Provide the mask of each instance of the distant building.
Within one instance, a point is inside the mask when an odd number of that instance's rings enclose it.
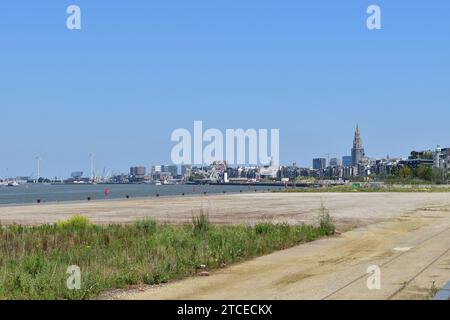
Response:
[[[412,169],[416,169],[420,166],[428,166],[432,167],[434,165],[435,161],[434,156],[434,152],[430,150],[427,150],[423,151],[412,151],[407,159],[400,162],[401,165],[406,165]]]
[[[121,174],[117,174],[119,175],[114,175],[110,178],[109,182],[114,183],[120,183],[118,184],[124,183],[128,183],[130,182],[129,177],[129,175]]]
[[[352,156],[343,156],[342,159],[342,165],[345,167],[351,167],[353,163],[353,159]]]
[[[278,172],[278,178],[282,179],[293,180],[301,175],[301,168],[300,168],[294,164],[291,166],[282,166]]]
[[[130,175],[133,176],[145,176],[146,174],[146,168],[142,166],[138,166],[136,167],[131,167],[130,170]]]
[[[443,163],[444,167],[447,171],[447,173],[450,173],[450,148],[446,148],[442,149],[442,155],[444,159]]]
[[[388,157],[385,159],[377,159],[371,162],[370,165],[370,172],[371,172],[378,175],[391,175],[393,170],[393,168],[398,168],[398,166],[401,161],[401,159],[392,159]]]
[[[431,167],[435,170],[439,170],[442,174],[445,179],[449,176],[450,162],[450,148],[442,148],[439,144],[434,150],[412,151],[408,159],[399,161],[399,166],[407,166],[413,169],[416,169],[420,167]]]
[[[190,176],[192,172],[192,166],[190,165],[182,165],[181,168],[181,172],[182,176]]]
[[[270,164],[267,166],[262,166],[264,167],[260,168],[259,173],[261,178],[277,178],[279,171],[280,168],[274,163],[273,159],[271,159]]]
[[[31,177],[23,176],[17,176],[15,180],[20,183],[25,183],[32,180]]]
[[[152,168],[151,173],[153,174],[162,172],[162,166],[158,165],[153,165]]]
[[[322,170],[326,168],[326,159],[324,158],[317,158],[313,159],[313,169],[316,170]]]
[[[334,167],[342,166],[341,165],[341,160],[338,158],[331,158],[330,161],[329,166]]]
[[[130,180],[136,182],[138,182],[144,180],[146,176],[146,168],[142,166],[139,166],[135,167],[131,167],[130,170]]]
[[[356,127],[352,151],[352,165],[354,166],[358,166],[359,162],[365,157],[365,153],[361,138],[361,136],[359,126]]]
[[[152,175],[152,180],[155,181],[166,181],[174,177],[168,172],[157,172],[153,174]]]
[[[448,153],[447,149],[442,149],[440,145],[439,144],[435,150],[433,160],[433,166],[436,168],[442,169],[446,169],[447,168],[448,160]]]
[[[192,174],[193,174],[193,170],[191,165],[182,165],[181,168],[181,178],[186,180],[190,178],[191,178]]]
[[[162,170],[160,171],[164,173],[169,173],[174,177],[178,176],[178,166],[176,165],[166,165],[161,167]]]
[[[81,171],[75,171],[77,172],[72,172],[71,174],[71,178],[76,181],[81,179],[83,175],[83,172]]]
[[[357,175],[357,169],[355,167],[351,166],[344,166],[343,169],[343,177],[348,178],[353,177]]]

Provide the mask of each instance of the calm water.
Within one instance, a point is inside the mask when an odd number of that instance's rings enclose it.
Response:
[[[223,193],[224,191],[228,193],[251,192],[259,191],[259,192],[276,189],[276,188],[248,186],[219,186],[199,185],[195,186],[189,185],[167,185],[159,186],[138,184],[132,185],[47,185],[27,184],[15,187],[10,187],[0,186],[0,205],[13,204],[36,203],[38,199],[42,202],[51,202],[74,201],[87,200],[89,196],[93,200],[99,200],[104,199],[104,189],[107,188],[111,191],[108,198],[113,199],[126,198],[127,195],[132,198],[141,197],[155,197],[158,193],[160,196],[183,195],[201,195],[205,192],[210,193]]]

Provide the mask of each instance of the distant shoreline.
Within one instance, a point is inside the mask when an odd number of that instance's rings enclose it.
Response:
[[[103,189],[105,185],[69,185],[60,185],[56,186],[50,185],[43,185],[37,187],[48,188],[59,188],[65,186],[69,194],[76,194],[77,199],[56,199],[62,194],[50,192],[46,194],[44,189],[39,194],[25,193],[22,195],[28,199],[21,201],[11,201],[2,203],[2,198],[12,197],[21,198],[20,191],[28,191],[24,184],[19,192],[20,193],[2,194],[1,190],[13,191],[21,187],[0,188],[0,207],[9,207],[32,206],[46,205],[67,204],[79,204],[98,203],[114,201],[124,201],[136,199],[141,200],[160,198],[166,199],[171,198],[177,198],[196,197],[210,195],[232,194],[273,192],[281,187],[271,187],[254,186],[250,187],[232,185],[228,186],[224,189],[217,185],[212,188],[208,185],[184,185],[180,189],[178,185],[156,186],[150,186],[154,189],[145,193],[147,187],[151,185],[133,185],[108,185],[114,193],[105,198],[103,195]],[[140,194],[133,194],[133,190],[114,190],[113,187],[138,187]],[[88,190],[96,186],[101,188],[97,190]],[[87,189],[77,193],[81,187]],[[169,188],[176,188],[177,190],[169,190]],[[52,197],[51,201],[47,197]]]

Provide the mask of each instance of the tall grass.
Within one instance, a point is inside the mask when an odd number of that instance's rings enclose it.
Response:
[[[336,228],[333,220],[328,210],[322,203],[319,216],[319,221],[318,223],[320,231],[325,235],[328,236],[334,235],[336,231]]]
[[[210,229],[211,225],[209,218],[209,216],[205,211],[204,209],[200,209],[200,214],[196,216],[196,215],[193,214],[192,219],[193,229],[195,234],[199,235],[203,235]]]
[[[56,227],[61,229],[68,230],[74,230],[72,231],[82,230],[87,228],[91,226],[91,223],[88,218],[87,218],[83,216],[73,216],[67,220],[58,222],[56,223]]]
[[[193,218],[192,225],[177,226],[165,224],[159,224],[152,220],[139,221],[131,225],[119,225],[99,226],[91,224],[86,218],[78,217],[52,225],[46,225],[31,227],[16,225],[0,227],[0,299],[82,299],[95,298],[106,289],[121,288],[139,284],[157,284],[195,274],[199,265],[206,265],[208,269],[218,268],[224,264],[228,265],[319,238],[330,234],[329,229],[319,226],[260,223],[254,226],[237,225],[229,226],[217,226],[210,223],[205,213]],[[67,268],[72,265],[80,266],[82,279],[81,290],[69,290],[66,286]]]

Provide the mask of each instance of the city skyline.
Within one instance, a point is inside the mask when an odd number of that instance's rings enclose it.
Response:
[[[42,163],[42,156],[37,156],[34,158],[37,169],[35,174],[25,175],[21,174],[14,176],[0,176],[0,179],[14,178],[19,177],[27,177],[33,179],[45,178],[50,179],[56,178],[61,179],[76,175],[80,177],[87,177],[92,180],[96,177],[104,177],[108,175],[116,175],[127,174],[128,170],[130,175],[135,175],[134,170],[144,170],[144,174],[140,173],[138,175],[145,175],[146,170],[152,171],[156,168],[167,167],[176,167],[178,172],[182,172],[184,167],[194,167],[209,166],[213,163],[176,165],[172,163],[160,163],[152,162],[147,165],[148,161],[139,163],[129,164],[125,171],[115,170],[108,170],[104,166],[102,170],[95,168],[94,153],[89,153],[89,171],[79,170],[69,170],[66,175],[56,176],[47,176],[40,174]],[[336,153],[325,153],[326,158],[322,157],[315,157],[310,159],[312,163],[303,165],[296,162],[288,163],[280,163],[280,167],[290,166],[294,164],[300,168],[307,168],[320,171],[331,166],[357,167],[360,162],[365,159],[387,159],[391,158],[406,159],[411,155],[409,153],[407,157],[391,157],[388,153],[386,156],[378,157],[367,155],[362,140],[361,127],[357,124],[355,129],[352,146],[349,150],[348,155],[340,155]],[[231,165],[230,167],[249,167],[254,166],[249,164]],[[423,150],[433,151],[434,146]],[[414,151],[421,150],[415,147]],[[440,147],[439,143],[436,147]],[[350,163],[347,163],[350,158]],[[262,168],[264,166],[258,165]]]
[[[312,166],[311,159],[333,153],[340,157],[348,155],[356,122],[362,127],[366,153],[373,157],[407,157],[411,150],[433,149],[437,144],[447,145],[450,96],[448,85],[450,44],[445,41],[450,24],[446,13],[450,11],[450,2],[441,0],[428,5],[406,1],[376,1],[382,11],[382,30],[368,30],[366,25],[368,1],[349,0],[344,3],[328,0],[303,2],[288,0],[281,3],[251,0],[244,3],[213,3],[204,0],[188,4],[179,0],[170,2],[108,3],[100,1],[74,1],[82,10],[82,30],[66,30],[68,0],[58,3],[47,0],[31,3],[20,0],[3,4],[0,13],[0,36],[2,40],[0,85],[1,135],[0,177],[37,175],[36,156],[42,157],[40,175],[48,177],[64,177],[77,170],[90,173],[89,153],[95,154],[95,171],[126,172],[131,165],[170,163],[171,133],[174,129],[189,127],[196,118],[213,128],[280,128],[280,163]]]

